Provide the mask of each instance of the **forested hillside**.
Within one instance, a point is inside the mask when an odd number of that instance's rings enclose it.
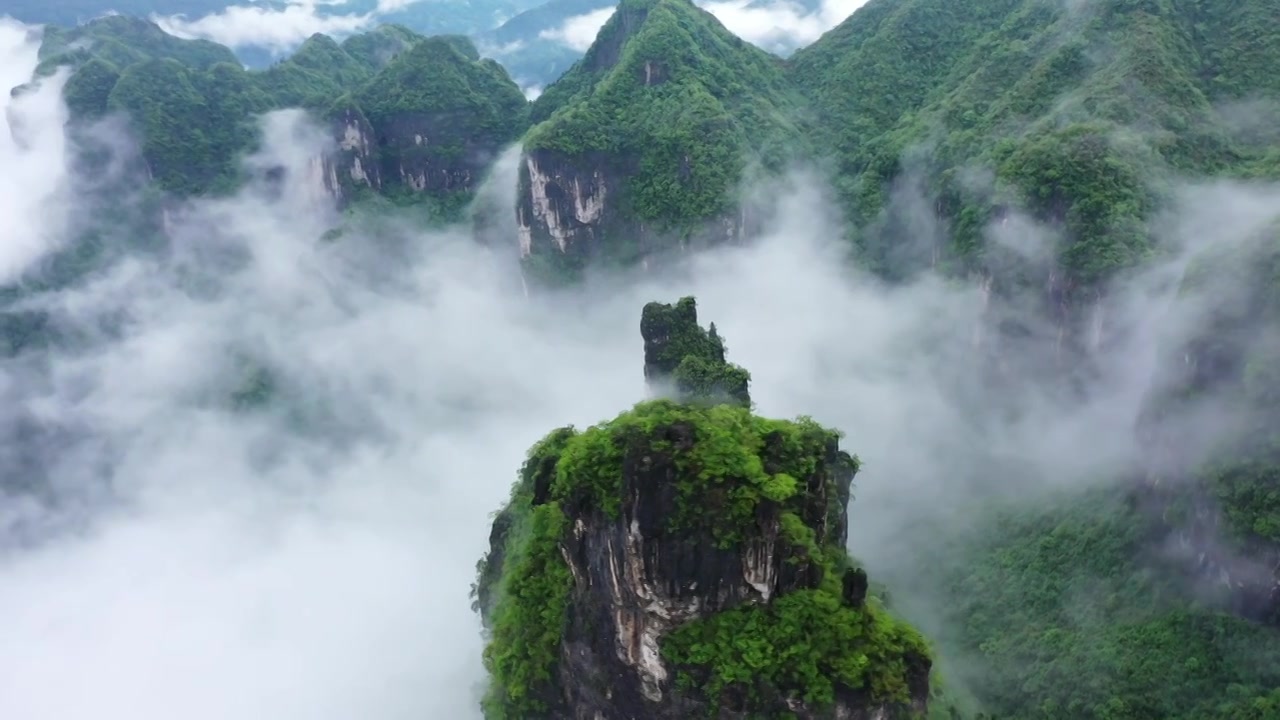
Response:
[[[935,646],[944,686],[966,699],[965,716],[1024,720],[1268,720],[1280,718],[1280,391],[1280,211],[1273,183],[1280,180],[1280,0],[872,0],[812,45],[783,60],[739,39],[689,0],[623,0],[586,54],[530,104],[504,69],[460,36],[425,37],[391,25],[342,41],[315,35],[296,54],[264,71],[245,71],[221,45],[170,38],[148,22],[122,16],[45,32],[40,75],[72,67],[64,93],[76,129],[118,112],[129,119],[156,188],[177,197],[232,193],[246,180],[240,159],[258,143],[257,116],[272,109],[302,106],[333,133],[330,193],[351,208],[424,207],[432,221],[458,221],[503,149],[519,143],[521,152],[507,252],[520,256],[530,286],[573,287],[599,269],[655,268],[696,248],[750,243],[762,204],[748,190],[797,167],[813,168],[835,197],[850,258],[889,287],[906,287],[921,278],[981,288],[993,309],[985,341],[972,343],[981,371],[952,381],[992,407],[1016,393],[1074,400],[1107,391],[1094,382],[1131,336],[1168,315],[1191,318],[1151,350],[1151,391],[1131,432],[1140,458],[1057,487],[994,464],[947,480],[974,496],[961,523],[934,507],[900,532],[909,564],[873,569]],[[1214,202],[1209,189],[1229,180],[1256,199],[1249,214],[1186,218],[1191,201]],[[1179,300],[1123,323],[1124,303],[1158,283]],[[529,682],[520,663],[491,659],[508,691]],[[861,318],[832,317],[830,332],[858,335]],[[985,498],[979,482],[1028,489]],[[533,491],[527,466],[516,500]]]
[[[338,42],[320,34],[312,37],[292,56],[262,71],[246,71],[227,48],[204,41],[178,40],[147,21],[114,15],[68,30],[54,27],[46,31],[40,72],[46,75],[65,65],[73,69],[64,92],[75,123],[91,122],[110,112],[125,112],[142,141],[142,153],[158,188],[180,196],[231,192],[244,181],[240,158],[257,146],[256,117],[275,108],[303,107],[334,130],[345,151],[358,150],[360,166],[344,163],[335,194],[349,195],[356,190],[376,190],[393,197],[418,196],[440,206],[440,217],[449,217],[465,204],[497,152],[521,133],[527,101],[496,62],[482,59],[470,41],[457,35],[426,38],[394,24]]]

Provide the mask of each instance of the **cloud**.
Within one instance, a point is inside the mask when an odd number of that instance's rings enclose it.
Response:
[[[864,4],[867,0],[825,0],[815,8],[792,0],[774,0],[766,3],[761,0],[711,0],[697,3],[704,9],[716,16],[727,29],[748,41],[770,51],[787,53],[816,40],[825,32],[841,22]],[[557,27],[541,31],[539,38],[557,42],[579,52],[586,52],[615,9],[611,6],[569,18]]]
[[[368,13],[333,14],[323,11],[326,7],[343,3],[324,2],[317,0],[290,0],[282,6],[231,5],[218,12],[191,19],[183,15],[160,16],[154,14],[151,19],[167,32],[181,38],[210,40],[234,48],[259,47],[278,53],[287,52],[315,33],[341,36],[364,30],[375,22],[378,14],[400,9],[409,3],[402,0],[381,0],[376,10]]]
[[[987,284],[928,276],[892,288],[846,265],[840,219],[816,179],[800,174],[763,194],[773,199],[763,231],[748,244],[695,256],[681,272],[623,278],[603,275],[565,295],[526,296],[511,247],[478,247],[463,230],[424,232],[412,223],[356,226],[336,242],[319,239],[342,216],[322,203],[311,162],[331,142],[299,112],[263,117],[263,150],[247,162],[258,179],[235,197],[170,206],[165,213],[164,253],[123,247],[75,283],[26,290],[17,302],[59,332],[0,358],[0,676],[0,718],[214,719],[478,718],[482,639],[467,596],[476,561],[486,548],[490,513],[503,502],[528,447],[554,427],[605,420],[644,396],[639,310],[646,301],[697,295],[702,322],[716,322],[732,359],[753,372],[752,396],[767,416],[807,414],[847,432],[845,446],[865,461],[851,510],[851,544],[880,578],[903,577],[920,547],[909,538],[972,518],[983,503],[1118,479],[1138,458],[1132,428],[1168,337],[1193,331],[1201,317],[1172,302],[1177,278],[1200,242],[1231,244],[1276,218],[1275,190],[1232,186],[1190,187],[1167,224],[1172,253],[1095,309],[1107,339],[1082,348],[1092,372],[1083,391],[1063,381],[1054,341],[1064,329],[1021,302],[1005,303]],[[69,195],[64,146],[48,138],[4,146],[5,246],[55,247],[68,239],[55,221],[96,198]],[[60,128],[57,83],[49,82],[5,106],[37,128]],[[12,27],[0,26],[0,72],[16,82],[35,65],[32,44]],[[1035,260],[1034,243],[1009,236],[1023,227],[1031,240],[1051,232],[1022,217],[996,230],[1001,244]],[[512,206],[514,154],[507,155],[490,199]],[[997,338],[994,326],[1020,322],[1028,339]]]
[[[590,48],[602,27],[614,13],[615,8],[611,6],[568,18],[559,27],[541,31],[538,36],[543,39],[559,42],[576,51],[583,52]]]
[[[379,14],[389,14],[403,10],[411,6],[428,0],[377,0],[376,11]]]
[[[865,4],[867,0],[824,0],[815,8],[790,0],[707,0],[697,3],[704,9],[716,16],[728,29],[744,39],[765,49],[777,52],[789,52],[816,41],[821,35],[849,17],[853,12]]]
[[[58,199],[67,163],[66,143],[61,130],[66,117],[58,97],[66,74],[61,73],[43,80],[39,90],[22,92],[13,99],[9,91],[29,81],[37,61],[37,43],[29,40],[27,28],[4,18],[0,18],[0,100],[4,104],[0,127],[0,214],[6,221],[0,224],[0,283],[11,281],[52,248],[64,227],[55,213],[48,214],[48,221],[31,232],[6,219],[39,216]]]

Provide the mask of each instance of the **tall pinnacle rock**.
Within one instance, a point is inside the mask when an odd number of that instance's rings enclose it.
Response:
[[[644,340],[646,380],[658,396],[674,392],[674,397],[686,402],[709,403],[734,403],[750,407],[749,389],[750,375],[746,370],[725,360],[725,346],[713,323],[705,330],[698,323],[695,297],[683,297],[674,305],[651,302],[642,309],[641,334]]]
[[[761,418],[750,413],[746,371],[725,362],[723,341],[698,325],[693,297],[670,306],[651,302],[641,314],[648,381],[667,396],[640,403],[612,420],[583,430],[560,427],[531,449],[509,503],[494,520],[488,555],[479,563],[475,597],[489,635],[484,659],[492,680],[483,704],[487,719],[668,720],[781,717],[863,720],[914,716],[926,710],[931,660],[918,632],[896,619],[867,590],[867,577],[845,553],[850,489],[859,461],[839,448],[839,434],[806,419],[790,421]]]

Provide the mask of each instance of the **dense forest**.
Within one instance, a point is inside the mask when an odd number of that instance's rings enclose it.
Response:
[[[470,202],[506,147],[522,148],[514,213],[521,237],[504,238],[532,286],[563,288],[605,270],[629,270],[697,248],[747,241],[760,219],[752,187],[800,167],[816,168],[843,214],[848,260],[892,286],[930,275],[979,286],[1020,315],[999,319],[984,374],[961,383],[993,398],[1029,383],[1059,395],[1087,394],[1098,362],[1128,329],[1097,330],[1097,317],[1152,267],[1186,251],[1168,228],[1192,189],[1211,182],[1263,187],[1280,180],[1280,0],[872,0],[816,42],[784,60],[741,40],[688,0],[622,0],[588,52],[531,102],[506,70],[463,36],[425,36],[392,24],[337,42],[319,34],[269,69],[247,70],[222,45],[172,38],[146,20],[121,16],[45,29],[38,77],[70,70],[64,93],[74,133],[115,115],[128,118],[158,201],[233,193],[249,179],[240,159],[259,144],[257,118],[267,111],[300,106],[333,134],[333,195],[353,224],[376,212],[412,212],[432,226],[475,220]],[[1280,380],[1279,207],[1237,227],[1201,227],[1175,295],[1198,312],[1194,326],[1158,347],[1164,362],[1134,432],[1144,453],[1129,467],[1022,501],[1007,493],[964,506],[964,527],[921,519],[902,540],[921,561],[909,570],[874,567],[887,606],[919,626],[937,656],[935,716],[1008,719],[1255,720],[1280,719]],[[659,404],[638,408],[583,433],[556,431],[534,449],[512,502],[527,501],[540,457],[563,465],[598,461],[610,434],[653,423],[650,414],[687,412]],[[487,659],[507,691],[530,684],[546,652],[541,646]],[[726,408],[692,411],[688,421],[759,435],[770,421]],[[539,532],[562,532],[566,519],[543,506],[505,511]],[[500,644],[540,629],[501,604],[496,619]],[[1045,228],[1046,246],[1030,251],[997,232],[1008,223]],[[1017,468],[991,467],[957,483],[1035,484]],[[682,632],[677,647],[686,657],[711,652],[695,635],[724,640],[714,626]],[[550,593],[534,567],[549,551],[515,560],[531,593]],[[1207,404],[1230,409],[1210,431],[1182,421]],[[562,471],[552,493],[566,502],[574,483],[599,476],[582,468]],[[750,685],[736,665],[715,683]],[[7,313],[7,335],[34,332]],[[1026,357],[1028,367],[1007,370],[1003,355]],[[486,701],[523,709],[526,697]],[[11,349],[32,341],[5,337]]]

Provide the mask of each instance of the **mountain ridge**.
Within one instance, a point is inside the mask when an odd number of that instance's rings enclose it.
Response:
[[[1187,177],[1280,180],[1280,137],[1275,134],[1280,52],[1269,18],[1280,16],[1277,0],[1093,0],[1069,3],[1046,0],[875,0],[787,61],[750,46],[687,0],[626,0],[582,59],[530,104],[508,76],[463,39],[422,37],[393,26],[338,42],[318,36],[276,67],[250,74],[208,45],[175,44],[129,19],[79,29],[85,38],[102,32],[100,50],[69,50],[77,31],[54,30],[42,74],[65,62],[75,66],[64,95],[75,116],[88,123],[114,108],[133,112],[153,176],[163,189],[182,196],[228,193],[243,180],[234,160],[252,147],[252,117],[294,103],[330,124],[340,151],[326,159],[330,192],[352,208],[424,207],[435,222],[457,222],[500,149],[519,143],[521,152],[512,232],[500,238],[533,285],[570,286],[597,269],[622,267],[651,272],[700,248],[747,242],[758,220],[740,190],[797,162],[821,168],[848,219],[846,243],[862,265],[895,288],[929,276],[978,286],[993,309],[973,347],[985,374],[967,380],[996,400],[1030,377],[1054,397],[1089,392],[1094,363],[1127,328],[1112,318],[1136,270],[1181,251],[1161,231]],[[1279,708],[1280,660],[1275,654],[1280,508],[1270,399],[1276,397],[1273,278],[1276,233],[1262,232],[1238,264],[1207,262],[1205,273],[1238,294],[1210,293],[1219,311],[1159,357],[1187,374],[1166,381],[1173,398],[1153,397],[1136,434],[1150,436],[1141,467],[1102,490],[1055,495],[1053,507],[982,515],[984,536],[955,542],[922,522],[908,551],[937,559],[921,584],[948,603],[938,654],[976,662],[947,676],[998,718],[1260,719]],[[1209,451],[1207,433],[1178,435],[1181,401],[1230,397],[1244,429]],[[832,332],[857,335],[859,319],[832,317]],[[1226,244],[1229,227],[1198,230]],[[690,367],[685,382],[705,381],[704,368]],[[407,124],[396,119],[400,101],[410,108]],[[1207,242],[1209,261],[1225,250]]]

